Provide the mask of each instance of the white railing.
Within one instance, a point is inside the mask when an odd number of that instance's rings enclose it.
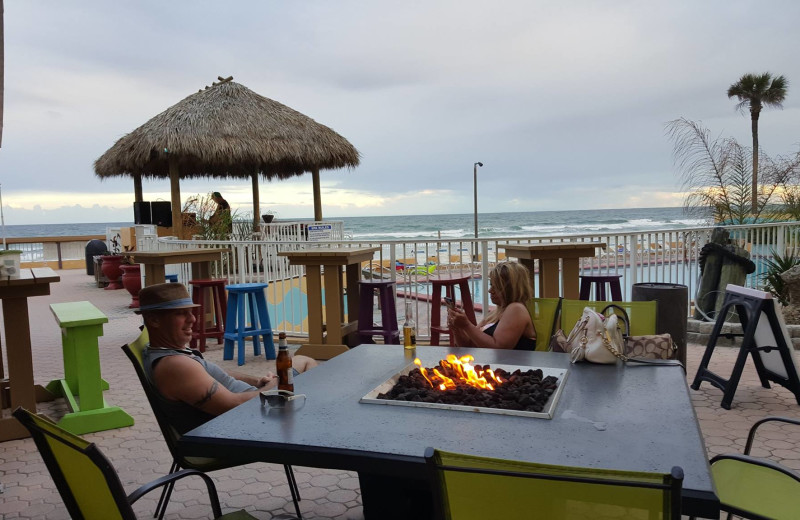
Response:
[[[714,227],[702,227],[615,234],[610,233],[519,238],[508,237],[474,240],[448,240],[434,239],[410,242],[399,240],[361,242],[338,240],[311,243],[294,239],[278,241],[185,241],[163,238],[148,243],[160,249],[169,249],[195,247],[228,248],[232,251],[214,266],[216,276],[225,277],[232,283],[259,281],[270,283],[267,293],[275,329],[302,335],[307,334],[304,318],[307,313],[303,285],[303,268],[290,264],[276,252],[311,247],[379,247],[372,261],[364,265],[362,271],[365,278],[385,278],[398,281],[398,318],[402,320],[405,301],[411,301],[414,315],[420,324],[427,324],[417,332],[422,340],[428,338],[430,313],[428,274],[448,270],[467,272],[473,276],[471,287],[473,298],[480,308],[488,308],[488,273],[494,263],[505,258],[503,246],[507,244],[532,243],[587,242],[604,243],[606,247],[596,247],[596,257],[582,259],[582,273],[621,274],[623,299],[630,299],[633,283],[660,282],[688,285],[690,309],[700,275],[698,259],[702,248],[710,239]],[[733,243],[749,251],[757,271],[747,276],[746,286],[761,288],[766,259],[772,258],[773,250],[782,254],[800,254],[800,222],[726,226]],[[188,281],[190,268],[167,266],[178,272],[181,281]]]

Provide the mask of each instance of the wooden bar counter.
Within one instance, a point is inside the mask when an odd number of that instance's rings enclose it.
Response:
[[[185,249],[169,251],[162,251],[142,252],[134,251],[125,253],[125,256],[132,257],[134,262],[144,265],[145,286],[152,285],[165,282],[165,265],[191,263],[192,279],[207,279],[211,277],[211,262],[220,260],[223,253],[229,253],[230,249],[197,248],[195,249]]]
[[[27,299],[30,297],[50,295],[50,284],[61,281],[59,275],[50,268],[20,269],[20,278],[0,278],[0,298],[2,302],[5,337],[4,345],[8,359],[8,378],[2,380],[0,394],[3,408],[9,406],[11,411],[20,406],[36,413],[36,401],[51,400],[55,397],[42,387],[34,384],[33,363],[31,349],[30,325]],[[29,437],[28,432],[14,417],[0,417],[0,441]],[[0,367],[2,364],[2,356],[0,356]]]
[[[371,260],[378,247],[364,248],[321,248],[292,251],[279,252],[278,256],[286,256],[292,265],[306,265],[309,335],[309,343],[303,346],[296,352],[317,359],[329,359],[349,349],[343,343],[343,337],[357,329],[357,319],[359,307],[359,295],[358,284],[362,262]],[[345,275],[348,289],[347,308],[347,322],[345,322],[345,312],[343,300],[342,266],[346,266]],[[323,269],[325,292],[325,320],[323,321],[322,283]],[[327,328],[327,338],[322,337]]]
[[[515,257],[529,269],[533,286],[535,289],[535,260],[539,259],[539,285],[538,297],[547,298],[554,298],[559,297],[559,260],[562,260],[563,267],[561,283],[563,290],[563,297],[569,299],[579,299],[579,263],[581,258],[596,256],[596,247],[606,247],[606,243],[594,242],[564,242],[562,243],[550,243],[498,245],[498,248],[504,248],[508,257]]]

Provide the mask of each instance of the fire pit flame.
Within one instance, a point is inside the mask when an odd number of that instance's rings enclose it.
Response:
[[[495,389],[494,384],[500,385],[504,381],[490,369],[476,371],[471,363],[475,358],[469,354],[458,358],[453,354],[449,354],[446,359],[439,362],[442,369],[453,377],[446,375],[436,368],[433,369],[433,375],[429,377],[427,369],[423,367],[419,358],[414,359],[414,364],[418,366],[421,373],[431,387],[437,387],[443,391],[456,388],[454,378],[476,388],[491,390]]]

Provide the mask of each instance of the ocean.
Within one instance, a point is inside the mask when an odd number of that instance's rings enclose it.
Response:
[[[703,226],[709,220],[686,215],[683,208],[639,208],[635,209],[622,209],[489,213],[478,213],[479,238],[527,236],[579,235],[590,233],[618,233]],[[327,220],[343,221],[345,233],[358,241],[445,239],[469,238],[474,236],[474,214],[380,216],[366,217],[328,217]],[[107,227],[121,227],[132,226],[134,222],[109,222],[103,223],[50,224],[42,225],[5,225],[5,237],[18,237],[104,235]],[[276,219],[281,220],[311,220],[307,219]]]

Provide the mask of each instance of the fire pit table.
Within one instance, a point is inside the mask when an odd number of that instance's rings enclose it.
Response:
[[[684,372],[679,367],[570,364],[566,355],[555,353],[440,347],[417,347],[416,356],[395,345],[361,345],[295,378],[295,390],[308,396],[279,408],[262,407],[259,399],[253,399],[184,435],[180,442],[189,455],[235,458],[244,454],[272,463],[351,470],[359,473],[365,518],[427,518],[433,510],[423,455],[426,446],[482,456],[552,464],[668,473],[673,465],[684,469],[683,514],[717,519],[720,505],[715,495],[703,440],[690,400]],[[433,367],[450,353],[460,356],[473,355],[475,364],[506,365],[541,368],[564,377],[552,419],[421,407],[383,406],[360,400],[395,377],[419,357],[423,367]]]

